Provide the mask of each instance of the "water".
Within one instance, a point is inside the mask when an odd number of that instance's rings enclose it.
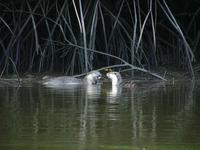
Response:
[[[200,93],[200,83],[187,81],[185,82],[178,82],[174,84],[166,83],[153,83],[145,85],[139,85],[133,89],[121,88],[112,88],[108,82],[102,86],[86,87],[72,87],[63,89],[53,88],[48,88],[38,84],[26,85],[17,88],[9,86],[0,87],[0,150],[93,150],[170,150],[193,150],[200,149],[200,103],[199,99]]]

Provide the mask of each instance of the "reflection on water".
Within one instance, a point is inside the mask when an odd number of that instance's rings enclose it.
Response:
[[[173,84],[153,83],[140,86],[133,89],[118,87],[113,87],[108,84],[86,87],[82,86],[66,88],[48,88],[38,85],[15,87],[8,86],[0,87],[0,149],[5,150],[31,150],[40,149],[57,150],[61,149],[78,150],[100,149],[104,150],[111,149],[157,149],[161,150],[176,149],[180,149],[184,148],[189,150],[200,149],[200,111],[199,102],[200,84],[186,81]]]
[[[107,94],[106,99],[107,97],[107,103],[110,104],[116,104],[120,102],[120,99],[122,91],[122,86],[112,86],[111,88],[107,90]]]

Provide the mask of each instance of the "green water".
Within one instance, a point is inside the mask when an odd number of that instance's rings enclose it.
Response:
[[[178,82],[174,84],[164,83],[158,83],[139,86],[133,89],[121,88],[112,88],[108,82],[102,86],[84,87],[52,88],[44,87],[38,84],[26,85],[19,87],[4,86],[0,88],[0,150],[116,150],[196,150],[200,149],[200,83],[187,81],[185,82]]]

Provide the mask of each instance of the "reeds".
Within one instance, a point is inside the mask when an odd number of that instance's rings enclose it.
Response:
[[[123,0],[118,1],[114,4],[111,4],[107,1],[94,0],[94,1],[71,0],[57,1],[43,0],[35,2],[23,1],[17,5],[8,5],[10,6],[1,5],[3,12],[0,18],[1,25],[0,46],[2,50],[0,53],[0,66],[1,74],[33,72],[37,73],[52,72],[57,72],[71,75],[90,71],[96,69],[107,67],[118,66],[122,71],[124,64],[132,69],[149,73],[162,79],[164,79],[160,76],[149,71],[165,63],[168,65],[177,66],[181,69],[187,70],[194,77],[192,62],[194,59],[194,55],[185,35],[177,21],[170,10],[165,0],[148,0],[147,2],[136,0],[131,1]]]

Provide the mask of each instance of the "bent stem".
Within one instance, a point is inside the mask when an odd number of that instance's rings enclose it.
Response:
[[[99,51],[92,49],[88,49],[86,50],[90,51],[103,55],[111,57],[119,60],[125,64],[122,66],[128,66],[134,70],[138,70],[149,74],[155,77],[164,81],[168,81],[166,79],[162,77],[157,74],[151,72],[143,68],[137,67],[131,64],[124,60],[119,57],[109,54]],[[72,44],[74,43],[69,43],[69,45],[79,48],[79,50],[83,49],[83,47],[76,45]],[[109,67],[107,68],[113,68],[111,67],[107,66]],[[101,68],[104,69],[106,68]]]

